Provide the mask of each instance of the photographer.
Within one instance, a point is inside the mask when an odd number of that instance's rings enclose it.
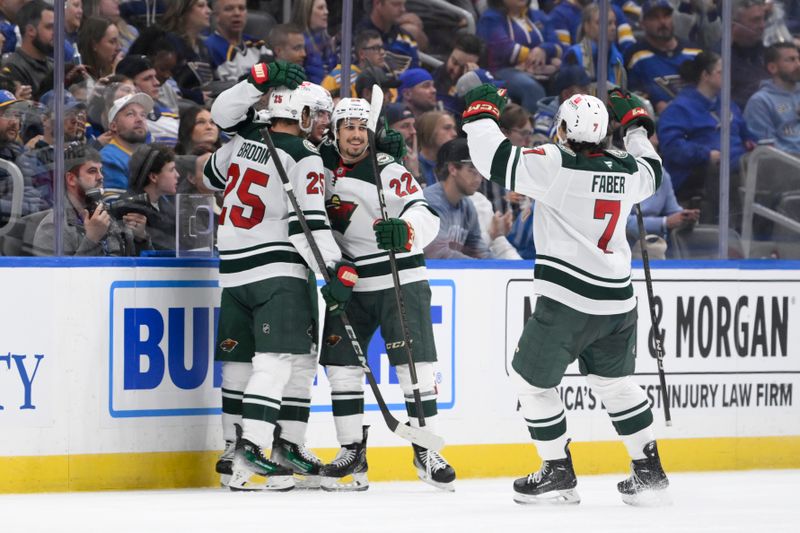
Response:
[[[174,150],[166,146],[154,142],[154,144],[140,146],[131,156],[129,164],[129,187],[127,195],[119,200],[133,207],[137,205],[146,209],[143,213],[147,213],[147,232],[151,239],[155,250],[175,250],[176,216],[174,201],[179,177],[176,167]]]
[[[105,204],[101,201],[103,180],[101,157],[97,151],[89,147],[80,145],[67,150],[65,181],[66,185],[65,223],[63,227],[63,255],[90,256],[138,256],[141,250],[153,249],[145,231],[147,220],[142,214],[132,213],[122,216],[122,224],[111,217]],[[34,255],[53,255],[55,235],[54,215],[52,209],[44,218],[36,229],[34,240]]]

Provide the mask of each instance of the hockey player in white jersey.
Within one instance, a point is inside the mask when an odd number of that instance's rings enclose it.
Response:
[[[491,85],[482,85],[467,92],[464,126],[473,163],[484,177],[536,200],[533,230],[537,252],[533,286],[538,296],[534,313],[525,326],[512,362],[512,379],[518,389],[520,409],[543,462],[540,470],[514,482],[514,500],[520,503],[578,503],[577,483],[571,459],[564,407],[556,389],[568,365],[579,358],[580,370],[602,402],[632,459],[632,475],[617,485],[625,503],[661,502],[669,483],[661,465],[652,428],[653,416],[645,392],[630,378],[634,374],[637,312],[631,281],[631,252],[625,236],[625,218],[635,204],[654,194],[661,181],[661,160],[647,138],[654,125],[638,99],[617,89],[609,94],[610,108],[623,129],[626,152],[605,149],[609,119],[606,106],[596,97],[578,94],[563,102],[556,117],[558,143],[530,149],[512,147],[498,128],[497,120],[506,100],[503,92]]]
[[[357,277],[352,264],[342,261],[324,210],[324,168],[316,148],[303,137],[313,128],[313,109],[303,84],[305,76],[301,68],[284,62],[254,65],[248,78],[220,95],[211,109],[214,121],[234,138],[212,155],[203,171],[207,187],[226,190],[219,223],[220,283],[223,289],[215,358],[223,362],[223,433],[227,441],[237,440],[233,428],[239,401],[243,431],[235,451],[229,486],[235,490],[288,490],[294,487],[293,469],[270,459],[276,421],[285,414],[284,404],[307,413],[308,405],[302,397],[292,402],[281,401],[289,390],[308,391],[316,371],[314,348],[317,311],[312,299],[317,287],[309,285],[308,265],[315,265],[312,254],[259,130],[266,125],[253,107],[270,88],[268,106],[272,136],[299,203],[332,276],[322,291],[330,301],[345,305]],[[286,424],[276,445],[288,440],[292,454],[308,463],[301,438],[293,437],[291,424]],[[266,484],[253,481],[253,473],[266,477]],[[319,462],[310,466],[318,472]]]
[[[320,147],[327,171],[326,205],[332,228],[344,256],[355,263],[359,278],[346,312],[362,345],[366,346],[380,325],[390,363],[394,366],[406,400],[407,411],[412,425],[418,424],[411,382],[390,268],[388,250],[395,251],[423,407],[426,425],[434,426],[437,412],[433,364],[436,358],[430,310],[431,294],[422,250],[438,233],[438,216],[429,208],[420,187],[406,168],[385,153],[377,154],[389,217],[388,221],[382,221],[367,135],[367,122],[370,108],[367,100],[346,98],[336,104],[331,121],[333,142]],[[340,321],[335,316],[339,311],[329,306],[324,325],[320,362],[325,366],[332,389],[332,401],[334,420],[341,449],[333,461],[322,469],[322,488],[329,490],[364,490],[368,488],[366,453],[367,430],[362,427],[364,407],[364,374]],[[452,489],[456,471],[437,453],[415,446],[413,463],[421,479],[439,488]],[[353,477],[352,483],[341,483],[342,478]]]

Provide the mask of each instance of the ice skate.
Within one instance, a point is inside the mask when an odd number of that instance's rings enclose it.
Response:
[[[294,473],[295,487],[301,489],[319,489],[321,482],[320,470],[323,466],[322,461],[312,452],[302,444],[296,444],[277,437],[273,444],[271,460],[278,464],[291,469]]]
[[[363,438],[361,442],[342,446],[332,462],[323,466],[320,471],[321,477],[321,488],[326,491],[366,491],[369,487],[369,482],[367,476],[368,465],[366,455],[366,449],[368,426],[363,426]]]
[[[232,441],[225,441],[225,447],[223,452],[218,459],[214,470],[220,475],[220,485],[227,488],[233,471],[233,463],[236,447],[236,441],[241,438],[242,429],[240,424],[234,424],[236,439]]]
[[[265,456],[262,448],[247,439],[242,439],[236,449],[233,463],[232,474],[228,486],[233,491],[286,491],[294,489],[295,485],[292,470],[273,462]]]
[[[656,442],[652,441],[644,446],[645,459],[633,460],[631,464],[632,472],[631,476],[618,483],[618,489],[621,494],[624,503],[635,506],[659,506],[672,504],[667,489],[670,483],[661,465]]]
[[[532,473],[526,477],[515,480],[514,485],[514,501],[521,504],[580,504],[580,497],[575,489],[577,482],[567,442],[565,449],[567,458],[554,460],[544,460],[539,471]]]
[[[453,492],[455,489],[454,482],[456,478],[456,472],[439,453],[434,451],[428,450],[412,443],[414,454],[413,463],[419,477],[423,481],[437,488],[447,491]]]

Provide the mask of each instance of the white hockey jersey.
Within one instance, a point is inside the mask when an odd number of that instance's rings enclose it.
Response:
[[[631,283],[631,254],[625,233],[626,220],[634,204],[654,194],[661,182],[661,160],[650,143],[643,127],[629,130],[624,140],[627,152],[608,150],[587,156],[576,154],[566,148],[551,144],[529,149],[513,147],[493,120],[485,119],[464,125],[472,161],[483,176],[499,183],[505,187],[535,199],[533,231],[537,254],[534,275],[535,292],[554,299],[582,312],[601,315],[627,312],[636,306]]]
[[[355,263],[359,278],[353,290],[357,292],[376,291],[393,287],[388,252],[378,248],[372,223],[381,218],[378,192],[370,159],[366,158],[352,167],[345,166],[332,144],[323,144],[320,148],[326,168],[326,208],[335,237],[345,258]],[[438,235],[439,225],[438,215],[428,206],[421,188],[408,170],[387,154],[381,153],[377,155],[389,218],[401,218],[409,223],[415,232],[411,252],[396,254],[400,284],[406,284],[428,279],[422,249]]]
[[[307,264],[317,273],[317,265],[282,183],[276,167],[261,136],[260,130],[266,125],[254,121],[251,107],[263,94],[248,82],[244,81],[219,95],[211,109],[212,118],[222,129],[236,135],[209,158],[204,169],[204,181],[208,187],[225,191],[222,211],[219,218],[218,243],[220,258],[220,286],[233,287],[269,278],[286,277],[307,278]],[[299,137],[284,133],[273,132],[272,137],[296,197],[326,263],[329,267],[341,259],[341,253],[333,237],[325,210],[325,177],[322,159],[313,144]]]

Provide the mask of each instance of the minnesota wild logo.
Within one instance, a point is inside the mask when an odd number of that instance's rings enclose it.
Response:
[[[332,229],[344,234],[351,221],[352,216],[357,206],[356,202],[344,201],[337,195],[333,195],[326,203],[326,210],[331,223]]]

